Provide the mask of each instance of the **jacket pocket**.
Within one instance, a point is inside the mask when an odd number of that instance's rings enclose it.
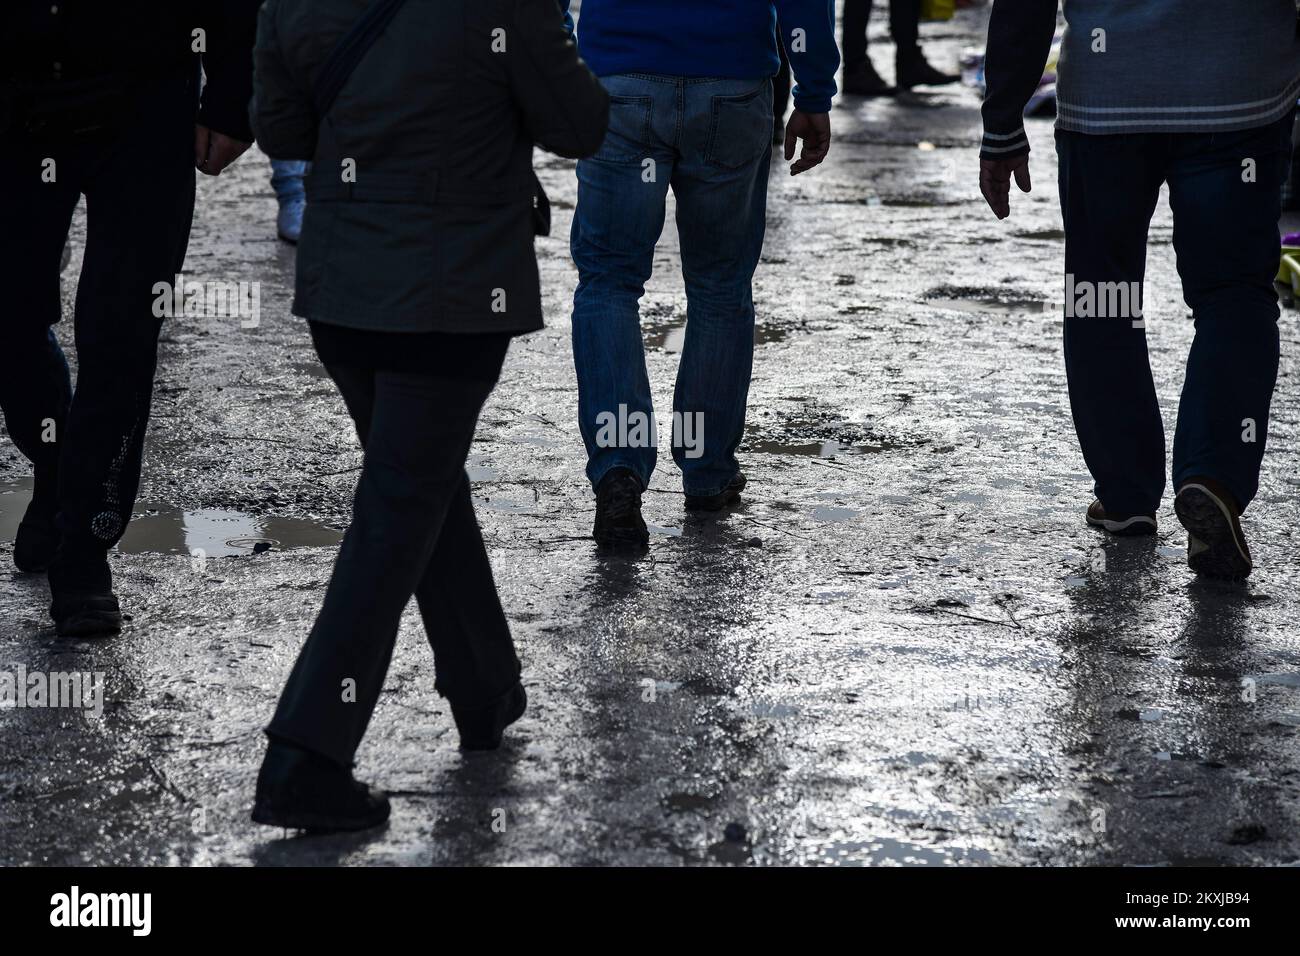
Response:
[[[609,127],[602,145],[594,158],[611,161],[625,161],[638,159],[648,153],[650,141],[652,98],[647,95],[620,95],[610,94]]]
[[[774,123],[770,81],[766,80],[750,92],[737,95],[717,95],[712,98],[710,134],[706,156],[709,164],[726,169],[737,169],[754,162],[765,150],[770,149]]]
[[[536,323],[539,312],[538,275],[534,250],[534,226],[529,204],[518,202],[499,206],[444,204],[435,208],[436,232],[439,237],[440,279],[438,287],[439,308],[444,315],[461,319],[472,318],[482,323],[485,328],[523,328]]]

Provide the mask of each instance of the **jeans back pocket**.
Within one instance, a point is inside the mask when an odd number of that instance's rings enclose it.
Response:
[[[765,81],[752,91],[737,95],[716,95],[712,97],[711,111],[712,115],[707,157],[709,163],[727,169],[737,169],[754,162],[765,150],[770,149],[774,123],[770,81]]]
[[[595,158],[616,161],[624,161],[637,159],[647,154],[650,147],[652,98],[648,95],[611,94],[608,131],[600,149]]]

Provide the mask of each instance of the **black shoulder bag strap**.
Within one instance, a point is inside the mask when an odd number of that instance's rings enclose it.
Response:
[[[377,0],[366,11],[353,27],[338,43],[318,75],[313,92],[318,121],[323,121],[345,84],[368,51],[391,22],[406,0]],[[549,236],[551,224],[551,212],[549,200],[538,178],[533,172],[534,194],[532,214],[535,235]]]
[[[318,76],[314,87],[313,94],[318,119],[323,121],[350,76],[405,2],[405,0],[376,0],[336,45]]]

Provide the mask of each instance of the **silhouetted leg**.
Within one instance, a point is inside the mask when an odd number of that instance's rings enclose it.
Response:
[[[365,461],[354,504],[353,519],[344,539],[320,614],[288,680],[268,734],[322,754],[345,766],[350,765],[382,689],[403,610],[423,577],[458,492],[479,412],[494,383],[383,371],[374,372],[372,394],[365,374],[330,369],[351,410],[366,426]]]
[[[1103,289],[1128,289],[1144,280],[1148,231],[1163,177],[1164,150],[1161,137],[1146,135],[1090,135],[1058,131],[1060,191],[1065,233],[1065,268],[1067,275],[1067,314],[1064,320],[1064,352],[1071,406],[1082,453],[1095,482],[1095,493],[1111,515],[1156,514],[1162,495],[1165,478],[1165,447],[1163,426],[1148,356],[1145,328],[1134,326],[1134,315],[1080,315],[1090,309],[1078,298],[1092,293],[1094,305]]]
[[[500,697],[518,680],[520,668],[509,626],[499,600],[490,563],[474,510],[469,479],[465,475],[456,489],[437,544],[416,593],[425,628],[436,661],[436,689],[454,704],[470,707],[478,706]]]
[[[1173,450],[1175,487],[1192,477],[1211,477],[1225,483],[1243,510],[1257,492],[1280,353],[1277,295],[1273,285],[1278,260],[1281,190],[1290,157],[1293,119],[1291,115],[1271,125],[1241,132],[1178,135],[1169,173],[1170,201],[1174,216],[1173,241],[1186,302],[1194,314],[1196,333],[1188,359]],[[1253,162],[1254,176],[1245,175],[1247,159]]]

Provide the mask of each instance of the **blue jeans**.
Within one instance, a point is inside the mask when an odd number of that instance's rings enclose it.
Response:
[[[1243,510],[1256,494],[1279,359],[1279,312],[1273,279],[1278,267],[1281,191],[1291,156],[1292,115],[1267,126],[1236,132],[1096,135],[1057,131],[1057,144],[1064,227],[1067,313],[1064,323],[1065,360],[1072,410],[1081,448],[1102,504],[1113,514],[1155,514],[1165,487],[1165,436],[1147,351],[1144,321],[1127,315],[1098,315],[1101,303],[1114,304],[1116,289],[1140,303],[1149,225],[1164,181],[1168,183],[1174,222],[1173,242],[1185,300],[1195,318],[1195,331],[1179,406],[1173,453],[1174,488],[1194,477],[1210,477],[1225,484]],[[1095,300],[1078,314],[1086,294]]]
[[[588,455],[587,474],[594,486],[612,467],[628,468],[647,486],[655,467],[657,448],[638,423],[655,422],[637,306],[652,272],[654,248],[664,225],[667,189],[674,191],[688,309],[684,341],[674,397],[673,420],[683,426],[672,447],[687,495],[717,495],[740,472],[735,453],[743,434],[753,355],[754,313],[751,282],[763,244],[772,128],[771,79],[710,79],[631,74],[602,78],[611,96],[610,129],[598,154],[577,164],[579,190],[571,237],[572,255],[579,271],[573,317],[573,345],[579,392],[579,422]]]
[[[272,175],[271,184],[278,201],[282,205],[289,201],[300,200],[305,202],[305,192],[304,177],[309,172],[311,164],[307,161],[289,160],[277,160],[271,159]]]

